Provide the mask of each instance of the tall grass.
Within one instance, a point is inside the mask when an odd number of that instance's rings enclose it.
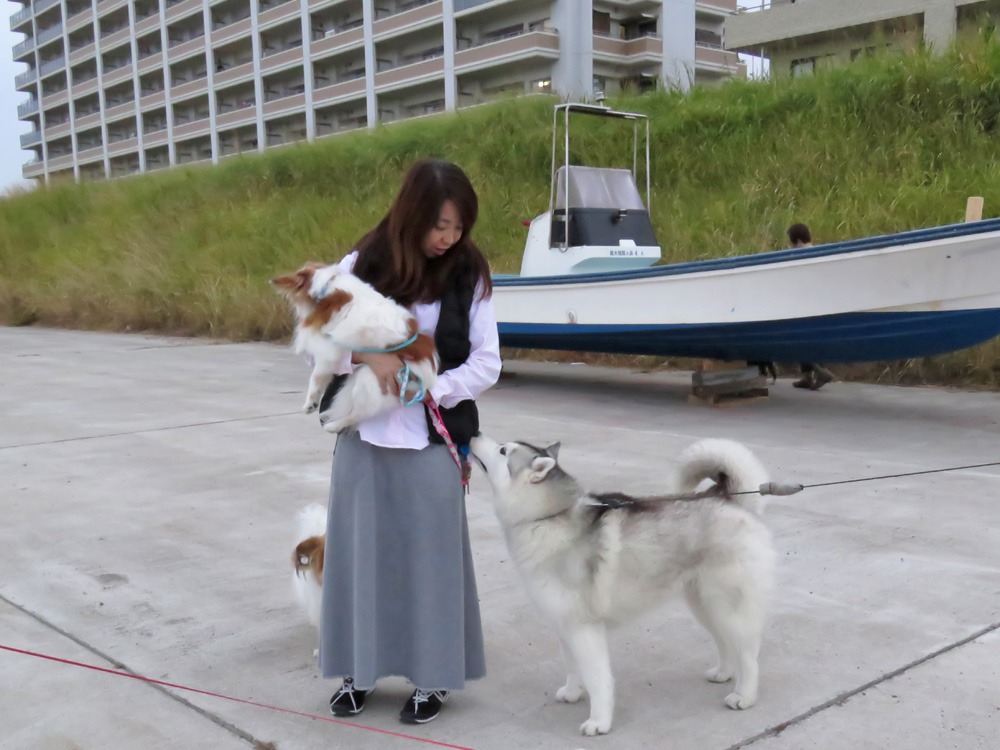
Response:
[[[428,155],[462,164],[480,193],[481,217],[474,234],[497,272],[517,272],[524,239],[523,221],[548,207],[552,100],[533,96],[225,161],[217,166],[174,170],[104,183],[61,184],[0,199],[0,322],[209,335],[241,340],[277,338],[289,332],[289,315],[265,280],[308,259],[338,259],[385,212],[409,163]],[[609,103],[652,116],[652,219],[667,260],[676,261],[763,251],[785,246],[784,229],[795,220],[809,224],[817,241],[828,242],[961,221],[967,195],[984,195],[987,215],[1000,215],[1000,43],[984,36],[964,40],[942,56],[918,52],[875,57],[794,80],[763,82],[734,81],[718,89],[623,96]],[[904,382],[932,381],[998,386],[1000,350],[989,345],[946,357],[860,369],[859,376]],[[630,143],[620,123],[601,121],[574,129],[573,160],[614,165],[631,163]]]

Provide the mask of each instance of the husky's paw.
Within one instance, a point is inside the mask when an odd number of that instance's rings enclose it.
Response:
[[[559,688],[555,694],[556,699],[562,702],[573,703],[579,701],[583,694],[583,689],[579,686],[571,686],[567,684]]]
[[[317,400],[307,400],[302,409],[303,413],[310,414],[314,412],[319,408],[319,404]]]
[[[748,709],[754,705],[756,701],[756,696],[750,696],[742,695],[734,691],[725,697],[725,703],[730,709],[739,710]]]
[[[725,670],[721,667],[713,667],[705,671],[705,676],[708,681],[716,683],[722,683],[730,681],[733,675],[731,670]]]
[[[581,735],[592,736],[603,734],[607,734],[611,728],[611,721],[598,721],[594,719],[589,719],[580,726]]]

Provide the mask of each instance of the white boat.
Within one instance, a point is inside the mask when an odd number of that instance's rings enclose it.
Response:
[[[520,276],[494,275],[494,298],[502,346],[689,357],[729,360],[832,363],[893,360],[932,355],[970,347],[1000,334],[1000,219],[965,223],[798,249],[654,266],[661,254],[636,185],[639,126],[645,122],[646,206],[649,194],[649,135],[645,116],[588,105],[562,104],[554,109],[552,185],[549,210],[531,222]],[[633,166],[631,170],[569,165],[569,114],[582,113],[623,119],[633,124]],[[565,127],[565,162],[556,169],[557,132],[561,116]]]

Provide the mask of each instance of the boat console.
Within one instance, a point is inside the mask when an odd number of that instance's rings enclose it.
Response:
[[[637,121],[646,117],[592,105],[568,104],[557,106],[553,130],[553,168],[549,210],[531,221],[522,261],[520,276],[540,276],[623,271],[651,266],[661,259],[661,250],[656,240],[648,210],[641,197],[635,179],[638,130],[634,128],[633,169],[571,165],[568,159],[569,112],[580,112]],[[560,111],[566,112],[566,163],[556,168],[556,135]],[[648,176],[648,128],[646,129],[646,160]]]

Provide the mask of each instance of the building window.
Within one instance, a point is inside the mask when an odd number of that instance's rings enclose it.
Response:
[[[791,61],[791,73],[793,77],[799,77],[814,73],[815,69],[816,57],[811,57],[809,58],[802,58]]]
[[[548,78],[531,81],[530,86],[531,91],[537,93],[551,93],[551,79]]]

